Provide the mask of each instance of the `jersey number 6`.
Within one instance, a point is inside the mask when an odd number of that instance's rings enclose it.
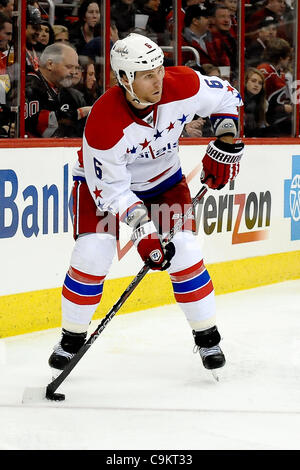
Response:
[[[94,167],[96,175],[100,180],[102,178],[102,174],[101,165],[102,165],[95,157],[94,160]]]

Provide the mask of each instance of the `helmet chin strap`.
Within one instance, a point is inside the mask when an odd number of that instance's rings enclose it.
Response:
[[[133,99],[133,101],[144,106],[154,105],[153,104],[152,102],[142,102],[137,96],[134,92],[131,83],[129,83],[129,87],[128,89],[124,83],[122,83],[122,84],[127,92],[128,91],[129,95],[130,94]]]

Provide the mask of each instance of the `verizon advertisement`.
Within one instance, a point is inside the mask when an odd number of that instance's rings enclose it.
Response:
[[[72,233],[72,167],[77,157],[77,148],[25,148],[21,149],[2,149],[0,160],[0,255],[5,271],[0,287],[0,295],[4,295],[58,287],[62,284],[74,244]],[[262,146],[249,145],[242,160],[240,173],[235,182],[219,191],[209,190],[196,211],[197,235],[207,264],[284,252],[300,250],[300,148],[295,145]],[[142,265],[141,261],[130,241],[130,230],[122,225],[114,262],[108,278],[117,278],[136,274]],[[182,145],[179,150],[183,169],[193,196],[201,186],[200,180],[201,162],[206,146]]]

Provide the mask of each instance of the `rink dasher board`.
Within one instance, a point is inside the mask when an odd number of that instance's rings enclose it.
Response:
[[[0,314],[1,322],[0,337],[9,336],[58,326],[60,321],[60,294],[73,246],[71,210],[72,167],[77,157],[77,148],[14,148],[2,150],[0,160],[0,253],[5,272],[0,288]],[[196,214],[198,240],[203,249],[204,259],[213,280],[217,294],[235,291],[300,277],[300,151],[298,145],[248,145],[246,149],[237,181],[219,191],[209,191]],[[140,258],[128,241],[130,233],[127,227],[122,226],[118,251],[107,279],[102,301],[95,318],[103,316],[142,266]],[[143,281],[142,285],[127,302],[121,312],[125,313],[174,302],[170,281],[166,273],[149,273]],[[192,195],[196,193],[200,186],[199,179],[201,159],[207,145],[181,145],[180,158]]]

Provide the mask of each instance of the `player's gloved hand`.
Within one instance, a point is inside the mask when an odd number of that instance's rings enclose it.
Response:
[[[208,186],[213,189],[221,189],[230,181],[235,179],[239,172],[239,163],[242,157],[244,149],[244,143],[227,143],[218,139],[215,141],[211,141],[208,146],[205,155],[202,160],[203,168],[200,178],[202,183],[207,183]]]
[[[148,263],[151,269],[156,270],[164,270],[170,267],[170,261],[175,253],[175,247],[172,242],[168,243],[164,248],[161,243],[153,221],[149,221],[139,226],[134,230],[131,238],[139,253],[144,262]]]
[[[170,265],[170,261],[175,253],[175,248],[174,244],[170,242],[164,247],[162,246],[154,223],[149,219],[146,207],[142,203],[136,205],[133,210],[129,211],[123,221],[128,225],[134,229],[131,238],[139,253],[144,262],[149,263],[150,268],[154,270],[166,270]]]

